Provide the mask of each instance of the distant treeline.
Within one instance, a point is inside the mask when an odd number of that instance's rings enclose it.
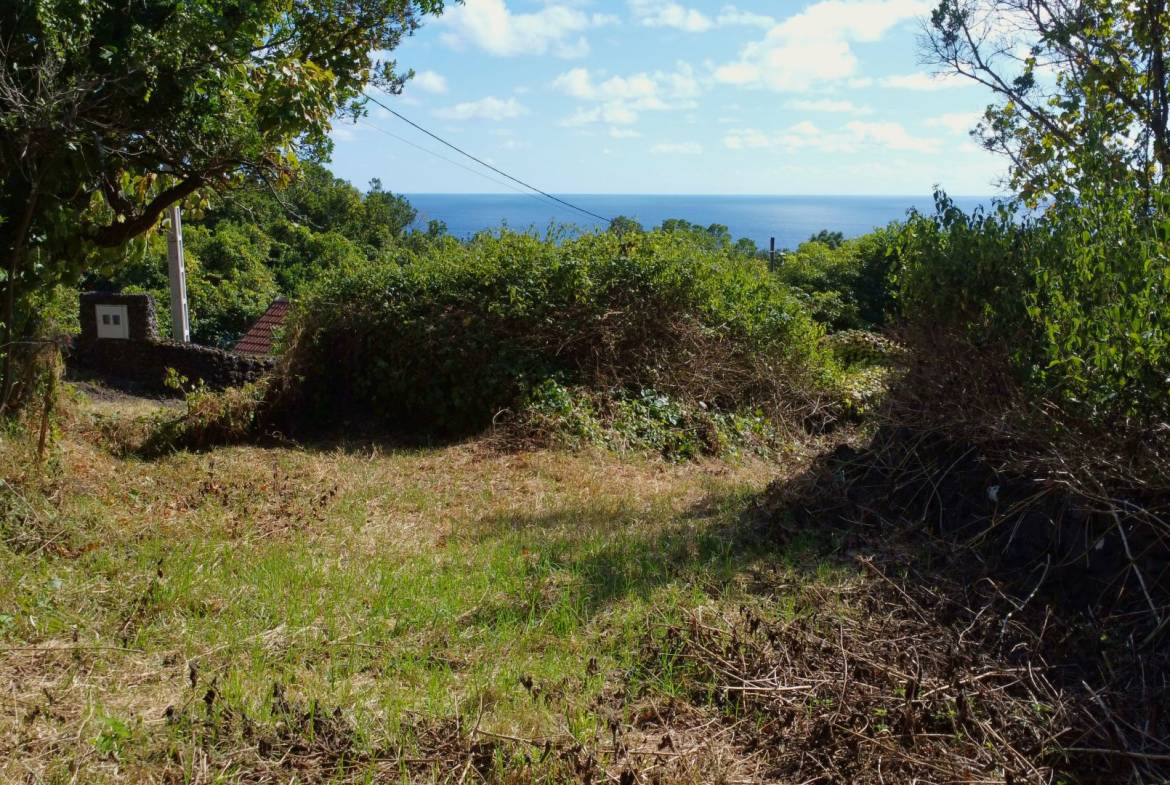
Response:
[[[200,211],[187,208],[184,214],[184,237],[193,341],[209,345],[230,346],[278,295],[299,298],[313,282],[332,272],[382,264],[400,264],[437,246],[460,244],[439,220],[419,226],[417,212],[404,197],[388,192],[376,178],[364,193],[320,164],[304,163],[301,177],[283,191],[258,183],[228,193]],[[839,233],[821,232],[794,252],[782,252],[781,278],[796,287],[818,317],[839,328],[880,322],[880,297],[850,295],[857,271],[876,260],[873,243],[845,241]],[[120,261],[85,276],[81,288],[149,292],[163,310],[169,300],[165,235],[158,232],[126,247]],[[767,260],[768,254],[748,238],[734,238],[724,224],[703,226],[680,219],[668,219],[656,231],[686,236],[697,247]],[[618,217],[608,230],[620,236],[648,231],[631,218]],[[64,301],[59,310],[66,316],[70,305]]]

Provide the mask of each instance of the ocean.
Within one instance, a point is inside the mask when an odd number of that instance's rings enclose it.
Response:
[[[912,207],[928,213],[934,210],[931,196],[769,196],[572,194],[557,196],[603,217],[629,216],[649,229],[672,217],[703,225],[725,224],[734,238],[747,237],[767,249],[770,237],[776,237],[777,248],[793,248],[822,229],[841,232],[848,237],[858,236],[905,216]],[[532,229],[542,233],[554,224],[570,225],[581,231],[605,227],[605,223],[535,195],[515,194],[429,194],[404,194],[418,211],[420,227],[433,218],[445,222],[451,235],[464,239],[482,230],[505,226],[520,231]],[[957,205],[966,210],[990,203],[992,197],[952,197]]]

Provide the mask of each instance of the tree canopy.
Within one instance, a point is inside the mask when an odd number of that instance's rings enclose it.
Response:
[[[426,231],[412,230],[417,213],[403,197],[387,192],[376,179],[364,194],[345,180],[334,177],[323,165],[305,160],[296,181],[278,192],[260,183],[250,183],[217,197],[209,207],[188,213],[184,225],[192,340],[200,343],[230,347],[279,294],[297,298],[307,284],[326,274],[367,264],[399,264],[424,245],[441,237],[442,229],[432,226]],[[161,306],[169,300],[165,237],[152,233],[144,242],[125,246],[114,261],[84,274],[83,286],[91,289],[148,292]]]
[[[1083,0],[1073,3],[1056,0],[942,0],[931,16],[925,43],[928,61],[990,88],[998,96],[976,131],[987,148],[1007,155],[1011,161],[1011,186],[1032,203],[1061,190],[1077,190],[1084,182],[1096,187],[1125,180],[1148,190],[1163,183],[1170,168],[1170,93],[1166,71],[1167,31],[1170,21],[1165,0]]]
[[[360,112],[363,89],[370,83],[395,93],[407,77],[385,55],[417,27],[425,14],[442,12],[443,0],[295,0],[12,0],[0,6],[0,217],[0,252],[6,254],[4,328],[12,332],[18,289],[76,279],[93,249],[114,248],[152,228],[169,205],[210,189],[223,189],[248,178],[278,182],[291,176],[298,156],[318,157],[328,152],[330,123],[340,114]]]

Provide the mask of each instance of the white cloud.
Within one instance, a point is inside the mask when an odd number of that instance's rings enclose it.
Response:
[[[866,122],[854,121],[846,125],[847,132],[855,136],[860,144],[875,144],[890,150],[929,153],[937,152],[941,146],[940,139],[925,137],[915,137],[908,133],[902,125],[896,122]]]
[[[609,137],[616,139],[628,139],[639,138],[643,135],[635,130],[631,129],[612,127],[609,131]]]
[[[747,26],[768,29],[774,26],[777,21],[772,17],[748,11],[742,11],[731,5],[723,7],[716,19],[716,23],[721,27],[732,26]]]
[[[750,43],[742,49],[737,60],[716,67],[714,74],[717,81],[734,85],[763,87],[778,91],[804,91],[825,83],[843,82],[856,75],[858,60],[851,47],[852,43],[878,41],[897,24],[925,13],[931,9],[930,0],[821,0],[774,25],[761,41]]]
[[[527,109],[513,98],[501,99],[491,96],[479,100],[460,103],[453,106],[440,109],[434,113],[438,116],[446,119],[461,120],[478,119],[494,121],[499,121],[515,118],[527,113]]]
[[[925,120],[926,127],[942,128],[953,134],[967,134],[974,129],[983,116],[983,112],[955,112],[938,115]]]
[[[933,91],[974,84],[974,82],[956,74],[945,73],[939,74],[921,73],[887,76],[878,81],[881,86],[886,87],[920,91]]]
[[[564,58],[582,57],[589,52],[588,41],[580,34],[589,29],[613,23],[616,19],[612,15],[597,14],[589,15],[577,8],[566,5],[551,4],[533,13],[513,13],[502,0],[464,0],[463,4],[453,4],[438,20],[450,30],[440,37],[451,47],[460,48],[468,42],[489,53],[500,56],[512,56],[524,54],[542,55],[549,52]]]
[[[874,111],[870,107],[857,105],[847,100],[819,99],[817,100],[793,100],[786,103],[786,108],[802,111],[828,113],[856,114],[857,115],[870,114]]]
[[[634,17],[640,24],[650,27],[669,27],[688,32],[706,32],[715,26],[714,21],[698,10],[687,8],[672,0],[630,0],[629,4]]]
[[[437,94],[442,94],[447,92],[447,83],[445,77],[432,70],[423,70],[415,74],[413,78],[408,84],[416,87],[426,92]]]
[[[615,76],[596,84],[588,68],[574,68],[553,80],[553,86],[569,96],[583,100],[629,100],[642,99],[654,96],[659,92],[658,79],[646,73],[638,73],[627,77]]]
[[[575,68],[558,76],[552,83],[554,88],[577,100],[598,104],[591,108],[581,107],[563,121],[562,125],[577,126],[593,123],[628,125],[637,121],[639,112],[694,108],[694,99],[703,91],[689,64],[679,62],[673,72],[638,73],[626,76],[617,75],[606,78],[585,68]]]
[[[678,143],[668,142],[664,142],[653,145],[650,149],[651,153],[656,154],[700,155],[703,151],[702,145],[696,142],[684,142]]]
[[[635,123],[638,118],[638,114],[619,102],[613,102],[592,109],[580,108],[568,117],[561,121],[561,125],[569,127],[576,127],[596,123],[606,123],[618,125],[629,125]]]
[[[760,70],[757,66],[744,62],[724,64],[715,69],[715,79],[720,82],[733,85],[748,85],[760,80]]]
[[[590,73],[587,68],[575,68],[558,76],[553,82],[553,86],[569,96],[582,99],[592,99],[595,94],[595,88],[592,83]]]
[[[761,149],[770,147],[774,145],[773,139],[760,130],[750,128],[730,131],[724,137],[724,145],[732,150],[749,149]]]
[[[746,26],[767,29],[776,24],[775,18],[769,16],[739,9],[733,5],[724,6],[716,17],[711,17],[699,10],[686,7],[673,0],[629,0],[629,4],[635,20],[643,26],[654,27],[667,27],[693,33],[704,33],[716,27]]]
[[[909,151],[926,154],[937,153],[941,148],[941,140],[934,138],[912,136],[900,123],[851,121],[835,131],[826,130],[809,121],[802,121],[772,135],[752,128],[729,131],[724,137],[724,145],[731,150],[756,149],[779,149],[789,152],[804,150],[814,150],[826,153],[855,153],[867,148],[877,148],[893,151]]]

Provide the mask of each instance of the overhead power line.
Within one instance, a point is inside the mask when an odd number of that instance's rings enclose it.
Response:
[[[460,163],[428,148],[413,142],[403,137],[386,130],[364,118],[357,121],[362,125],[443,161],[516,193],[533,199],[539,202],[544,203],[540,196],[508,182],[501,180],[481,171]]]
[[[513,184],[508,183],[465,165],[396,134],[392,133],[365,119],[358,119],[358,123],[368,128],[448,163],[507,189],[527,195],[532,195]]]
[[[612,223],[612,219],[602,216],[564,200],[515,177],[471,154],[411,120],[368,93],[364,97],[404,122],[451,149],[502,176],[530,190],[562,205],[591,217],[607,223]]]

